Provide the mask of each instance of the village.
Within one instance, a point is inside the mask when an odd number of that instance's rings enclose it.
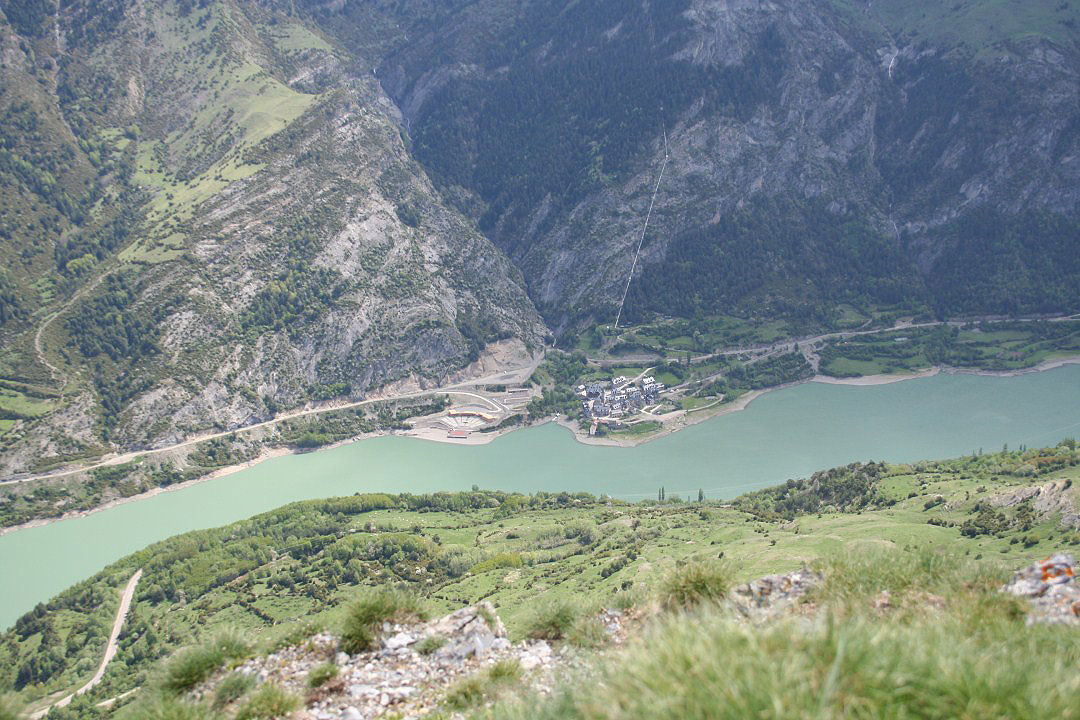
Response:
[[[582,399],[581,404],[584,419],[617,425],[622,417],[634,414],[650,406],[658,404],[659,395],[665,388],[664,383],[659,382],[652,376],[641,377],[639,381],[630,379],[624,376],[618,376],[607,382],[592,382],[577,386],[577,393]]]

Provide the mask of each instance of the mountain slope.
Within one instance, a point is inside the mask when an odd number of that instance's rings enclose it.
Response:
[[[666,148],[671,153],[643,250],[644,267],[630,289],[629,317],[730,312],[821,320],[835,304],[930,306],[942,314],[1049,312],[1078,308],[1076,253],[1080,76],[1075,7],[1057,2],[944,4],[835,2],[714,2],[642,3],[609,1],[584,5],[557,2],[468,3],[430,30],[417,18],[404,46],[389,56],[379,75],[409,119],[419,158],[448,186],[471,197],[481,227],[523,267],[532,295],[556,328],[577,320],[611,321],[626,278]]]
[[[56,94],[37,93],[56,117],[55,138],[68,122],[99,167],[89,219],[75,218],[43,243],[48,250],[34,264],[13,262],[14,294],[7,375],[46,387],[66,385],[63,407],[35,426],[16,428],[4,461],[7,472],[41,461],[95,451],[105,441],[124,447],[161,441],[212,426],[235,426],[314,399],[360,395],[391,382],[437,383],[477,359],[487,343],[514,339],[520,354],[544,332],[515,269],[464,217],[444,204],[408,153],[395,110],[372,77],[350,66],[351,58],[306,24],[261,6],[238,2],[152,3],[65,3],[58,22],[46,17],[44,37],[58,29]],[[44,326],[41,360],[35,363],[26,346],[34,327]],[[44,300],[62,311],[53,323],[29,311]],[[7,253],[26,248],[26,235],[10,238]],[[55,288],[53,297],[33,297],[39,286]],[[90,173],[75,163],[71,184]],[[11,43],[31,45],[8,30]]]

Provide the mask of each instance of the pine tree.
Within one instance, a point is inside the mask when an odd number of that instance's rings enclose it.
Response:
[[[703,489],[699,489],[698,494],[698,502],[700,503],[704,501],[704,496]]]

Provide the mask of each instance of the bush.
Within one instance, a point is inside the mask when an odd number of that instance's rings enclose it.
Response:
[[[383,589],[367,592],[353,604],[345,618],[342,631],[342,648],[349,653],[363,652],[374,648],[377,640],[378,626],[387,621],[395,621],[399,622],[411,619],[421,619],[425,616],[420,599],[412,593],[396,590]]]
[[[339,671],[338,667],[332,662],[325,662],[315,667],[309,672],[308,679],[308,685],[313,688],[317,688],[321,686],[338,675]]]
[[[219,709],[224,707],[246,694],[255,684],[255,679],[250,675],[234,672],[224,678],[215,691],[213,702],[213,708]]]
[[[569,601],[563,600],[553,600],[541,605],[529,619],[526,625],[526,636],[535,639],[556,640],[565,637],[572,629],[580,614],[578,607]]]
[[[257,692],[253,694],[235,716],[235,720],[258,720],[282,717],[299,708],[301,704],[300,699],[275,685],[264,685]]]
[[[719,601],[725,597],[732,584],[732,572],[729,565],[721,561],[691,562],[678,568],[666,578],[661,589],[661,603],[664,608],[670,610],[691,608],[707,603]]]

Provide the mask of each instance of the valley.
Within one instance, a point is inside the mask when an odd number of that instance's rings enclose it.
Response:
[[[1080,382],[1080,0],[0,0],[0,630],[0,720],[682,720],[1049,717],[1079,720]]]

